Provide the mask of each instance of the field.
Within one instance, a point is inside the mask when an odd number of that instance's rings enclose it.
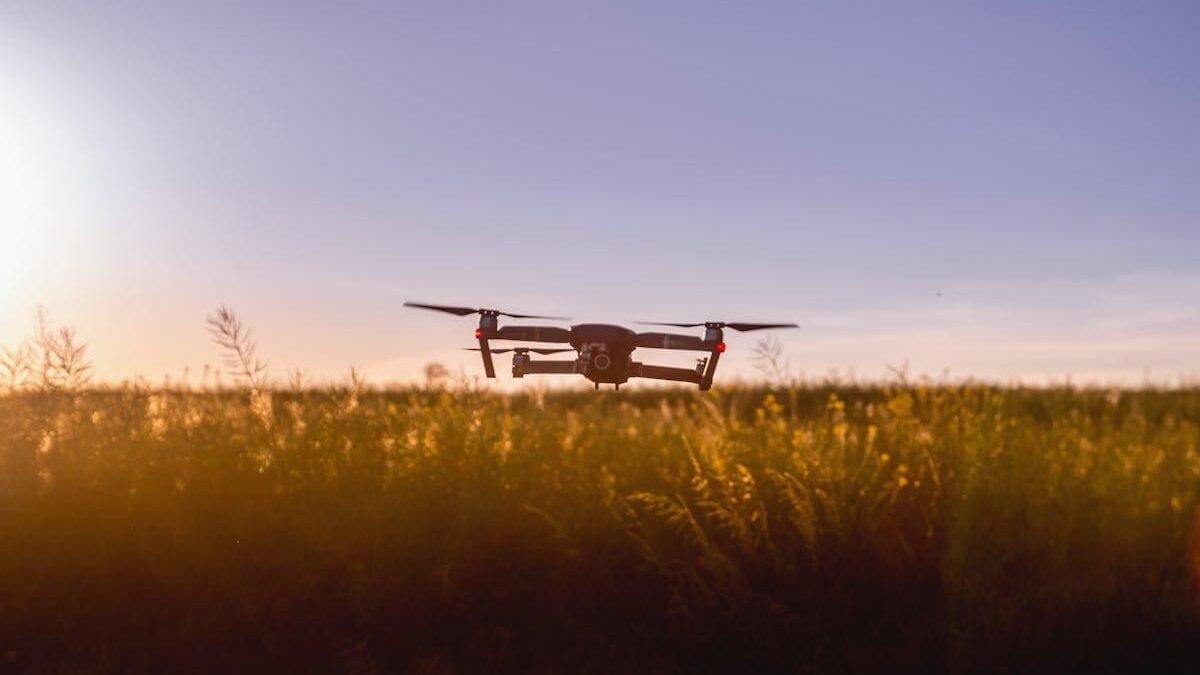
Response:
[[[21,672],[680,672],[1195,672],[1200,665],[1195,516],[1200,496],[1200,390],[1039,388],[898,384],[887,386],[816,385],[786,388],[491,394],[466,387],[376,391],[364,388],[195,391],[140,387],[0,395],[0,671]]]

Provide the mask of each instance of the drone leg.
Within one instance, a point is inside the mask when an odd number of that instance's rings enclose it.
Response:
[[[493,361],[487,338],[482,335],[479,338],[480,349],[483,361],[486,377],[491,378],[495,378],[495,373]]]
[[[699,384],[700,391],[706,391],[711,388],[713,379],[718,361],[721,353],[720,351],[714,350],[711,354],[707,363],[707,367]]]

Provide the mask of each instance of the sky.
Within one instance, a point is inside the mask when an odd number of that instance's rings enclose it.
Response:
[[[1196,2],[279,2],[36,2],[0,1],[0,345],[14,346],[31,331],[37,305],[87,339],[99,380],[179,378],[222,360],[204,328],[204,316],[228,304],[251,326],[276,378],[298,369],[313,379],[336,379],[356,365],[377,383],[417,379],[430,361],[475,376],[471,319],[402,308],[410,300],[571,316],[580,321],[795,321],[801,328],[774,333],[797,376],[878,379],[905,367],[911,375],[1027,382],[1170,383],[1200,379],[1200,20]],[[731,334],[718,378],[753,377],[752,350],[763,334]],[[687,365],[687,353],[638,352],[643,361]]]

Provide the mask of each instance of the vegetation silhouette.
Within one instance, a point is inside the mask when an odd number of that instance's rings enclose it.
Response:
[[[44,307],[38,307],[35,313],[35,334],[14,348],[0,346],[0,391],[14,392],[24,389],[36,389],[42,391],[53,391],[75,389],[90,383],[93,365],[86,357],[87,345],[78,339],[74,327],[55,327]]]

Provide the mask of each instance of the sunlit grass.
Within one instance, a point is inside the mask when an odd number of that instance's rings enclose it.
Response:
[[[1189,576],[1189,536],[1200,495],[1200,391],[1040,389],[899,385],[891,387],[823,387],[499,395],[443,388],[377,392],[361,388],[202,392],[142,388],[11,395],[0,399],[0,650],[18,670],[48,663],[99,666],[99,671],[244,668],[271,664],[326,671],[631,670],[965,671],[1196,664],[1196,590]]]

